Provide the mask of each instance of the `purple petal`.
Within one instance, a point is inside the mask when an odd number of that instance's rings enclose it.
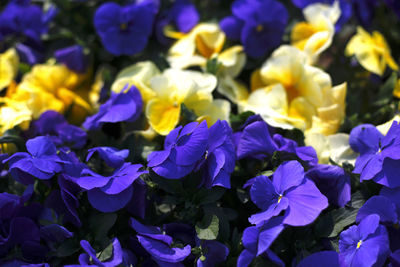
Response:
[[[285,224],[295,226],[302,226],[307,225],[311,223],[318,217],[322,210],[328,207],[328,201],[326,197],[320,193],[318,189],[312,181],[308,179],[306,179],[305,183],[290,191],[286,195],[289,201],[289,207],[286,211],[284,222]]]
[[[398,218],[395,205],[387,198],[383,196],[373,196],[365,202],[365,203],[359,210],[357,214],[356,221],[358,224],[362,220],[368,216],[372,214],[376,214],[380,216],[380,221],[384,223],[388,223],[390,222],[394,224],[398,222]]]
[[[88,199],[91,205],[96,209],[102,212],[114,212],[123,208],[130,200],[132,196],[132,186],[126,189],[118,194],[114,195],[110,195],[105,193],[99,189],[88,190],[87,196],[88,194]]]
[[[289,161],[281,164],[276,170],[273,175],[273,184],[277,193],[282,194],[292,188],[300,185],[304,180],[304,169],[301,164],[297,161]]]

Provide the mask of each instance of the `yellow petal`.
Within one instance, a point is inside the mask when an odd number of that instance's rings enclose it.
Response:
[[[1,54],[0,55],[0,90],[1,90],[10,85],[11,81],[12,82],[16,75],[18,70],[19,58],[17,53],[15,49],[11,48],[5,52]]]
[[[235,77],[240,74],[246,62],[246,55],[243,50],[243,46],[234,46],[225,50],[218,55],[217,60],[218,58],[218,63],[222,63],[221,71],[223,75],[228,75],[232,77]]]
[[[229,117],[231,109],[230,102],[226,100],[220,99],[215,99],[210,103],[204,111],[203,113],[196,115],[200,116],[200,120],[206,119],[208,126],[210,126],[214,124],[217,120],[225,120],[229,123]]]
[[[175,128],[179,121],[180,115],[180,105],[174,106],[173,104],[164,101],[160,99],[153,99],[148,102],[146,109],[146,116],[152,128],[158,133],[162,135],[167,135],[171,130]]]
[[[239,103],[237,102],[243,101],[247,99],[249,95],[248,91],[245,85],[242,83],[238,81],[233,79],[231,76],[226,75],[224,76],[220,76],[219,79],[219,83],[217,88],[218,92],[225,96],[226,97],[234,103]]]

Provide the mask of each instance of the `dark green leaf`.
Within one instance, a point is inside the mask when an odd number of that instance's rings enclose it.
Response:
[[[199,239],[208,240],[216,240],[219,232],[219,220],[217,216],[215,215],[211,215],[213,216],[205,216],[202,221],[195,226],[197,235]]]

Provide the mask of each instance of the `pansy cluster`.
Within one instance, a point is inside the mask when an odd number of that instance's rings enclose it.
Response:
[[[129,266],[300,266],[364,267],[400,266],[400,105],[399,50],[400,4],[395,0],[135,0],[104,1],[84,0],[57,1],[10,0],[0,2],[0,266],[101,266],[106,267]]]

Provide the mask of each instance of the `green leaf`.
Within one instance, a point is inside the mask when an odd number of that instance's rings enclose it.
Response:
[[[79,244],[76,240],[72,239],[69,239],[65,241],[57,248],[57,254],[56,252],[57,257],[61,257],[62,258],[67,257],[73,254],[79,250],[80,248]]]
[[[102,262],[106,261],[107,260],[112,257],[113,251],[113,243],[111,242],[105,249],[97,254],[98,259]]]
[[[90,218],[90,226],[93,231],[95,235],[95,239],[98,240],[102,240],[106,237],[108,232],[115,223],[117,219],[117,215],[114,213],[107,213],[103,214],[98,214]]]
[[[396,72],[392,72],[391,76],[387,79],[385,83],[380,87],[378,95],[378,99],[374,104],[378,106],[384,105],[390,102],[390,101],[393,97],[393,91],[397,81],[398,77],[397,73]]]
[[[213,216],[205,216],[202,221],[195,226],[197,235],[199,239],[208,240],[214,240],[217,238],[219,231],[219,220],[217,216],[215,215],[211,215]]]
[[[193,200],[194,203],[202,204],[206,204],[213,203],[220,199],[223,195],[225,193],[226,189],[218,187],[210,189],[204,189],[198,190],[198,192],[194,195]]]
[[[331,212],[332,218],[334,222],[334,226],[332,231],[329,236],[330,237],[335,237],[339,235],[342,230],[351,225],[355,223],[356,218],[358,211],[365,202],[365,200],[359,190],[352,195],[352,199],[349,205],[349,207],[346,207],[340,208]]]
[[[216,75],[219,69],[222,64],[219,62],[218,62],[217,58],[214,58],[207,60],[206,65],[206,72],[210,73],[214,75]]]

